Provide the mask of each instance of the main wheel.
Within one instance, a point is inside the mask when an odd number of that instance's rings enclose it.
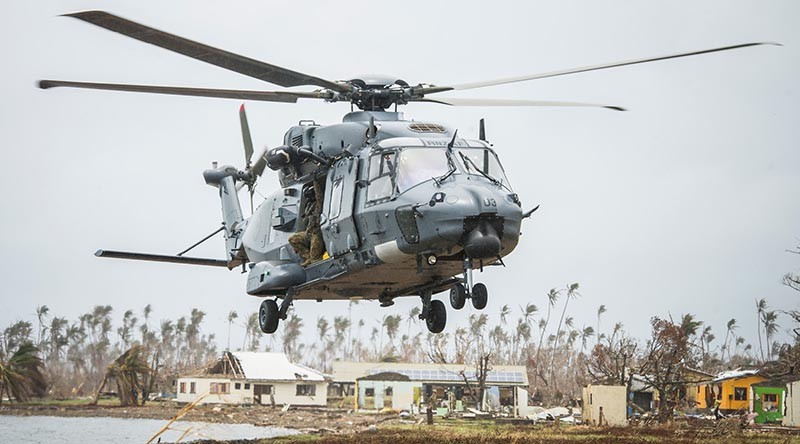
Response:
[[[431,301],[429,312],[426,319],[426,323],[428,330],[432,333],[439,333],[444,330],[446,323],[446,316],[447,316],[445,304],[442,301],[436,300]]]
[[[266,299],[261,303],[259,311],[259,326],[263,333],[271,334],[275,332],[278,326],[279,321],[278,308],[276,301],[271,299]]]
[[[478,283],[473,286],[472,293],[472,304],[475,309],[480,310],[484,309],[486,307],[488,300],[488,291],[486,286],[482,283]]]
[[[450,303],[453,309],[459,310],[463,308],[465,304],[466,298],[466,290],[463,284],[457,283],[451,287],[450,292]]]

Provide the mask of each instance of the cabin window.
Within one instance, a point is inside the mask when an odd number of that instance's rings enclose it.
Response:
[[[747,399],[747,388],[743,387],[734,387],[734,400],[739,401],[746,401]]]
[[[180,385],[180,393],[186,393],[186,384],[185,382],[181,382]]]
[[[334,180],[332,186],[330,206],[329,213],[329,219],[334,220],[338,218],[341,212],[342,203],[343,195],[343,177],[339,177]]]
[[[191,382],[190,385],[190,394],[195,394],[196,392],[196,382]]]
[[[367,201],[374,201],[388,198],[392,196],[394,189],[394,180],[396,156],[394,152],[374,154],[370,159],[369,178],[367,197]]]
[[[298,384],[296,387],[296,396],[315,396],[316,389],[316,385],[310,384]]]

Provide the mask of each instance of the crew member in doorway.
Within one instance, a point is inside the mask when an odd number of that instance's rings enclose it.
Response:
[[[303,259],[302,266],[305,267],[322,259],[325,252],[325,248],[320,226],[320,220],[324,196],[324,177],[315,178],[313,182],[313,187],[307,189],[304,197],[305,203],[303,217],[305,224],[305,231],[298,232],[292,235],[289,239],[289,243],[298,255]],[[313,190],[313,193],[308,192]]]

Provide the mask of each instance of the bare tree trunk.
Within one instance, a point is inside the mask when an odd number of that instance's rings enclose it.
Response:
[[[108,378],[107,372],[104,376],[102,381],[95,391],[93,398],[89,405],[93,405],[91,406],[97,405],[99,398],[100,394],[105,386],[107,382]]]

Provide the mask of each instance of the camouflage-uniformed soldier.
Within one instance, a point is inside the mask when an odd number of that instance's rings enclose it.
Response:
[[[324,243],[321,232],[320,219],[324,197],[324,177],[313,180],[313,200],[309,199],[305,204],[303,218],[305,221],[305,231],[298,232],[292,235],[289,239],[289,243],[295,251],[303,260],[302,266],[304,267],[322,259],[325,251]]]

